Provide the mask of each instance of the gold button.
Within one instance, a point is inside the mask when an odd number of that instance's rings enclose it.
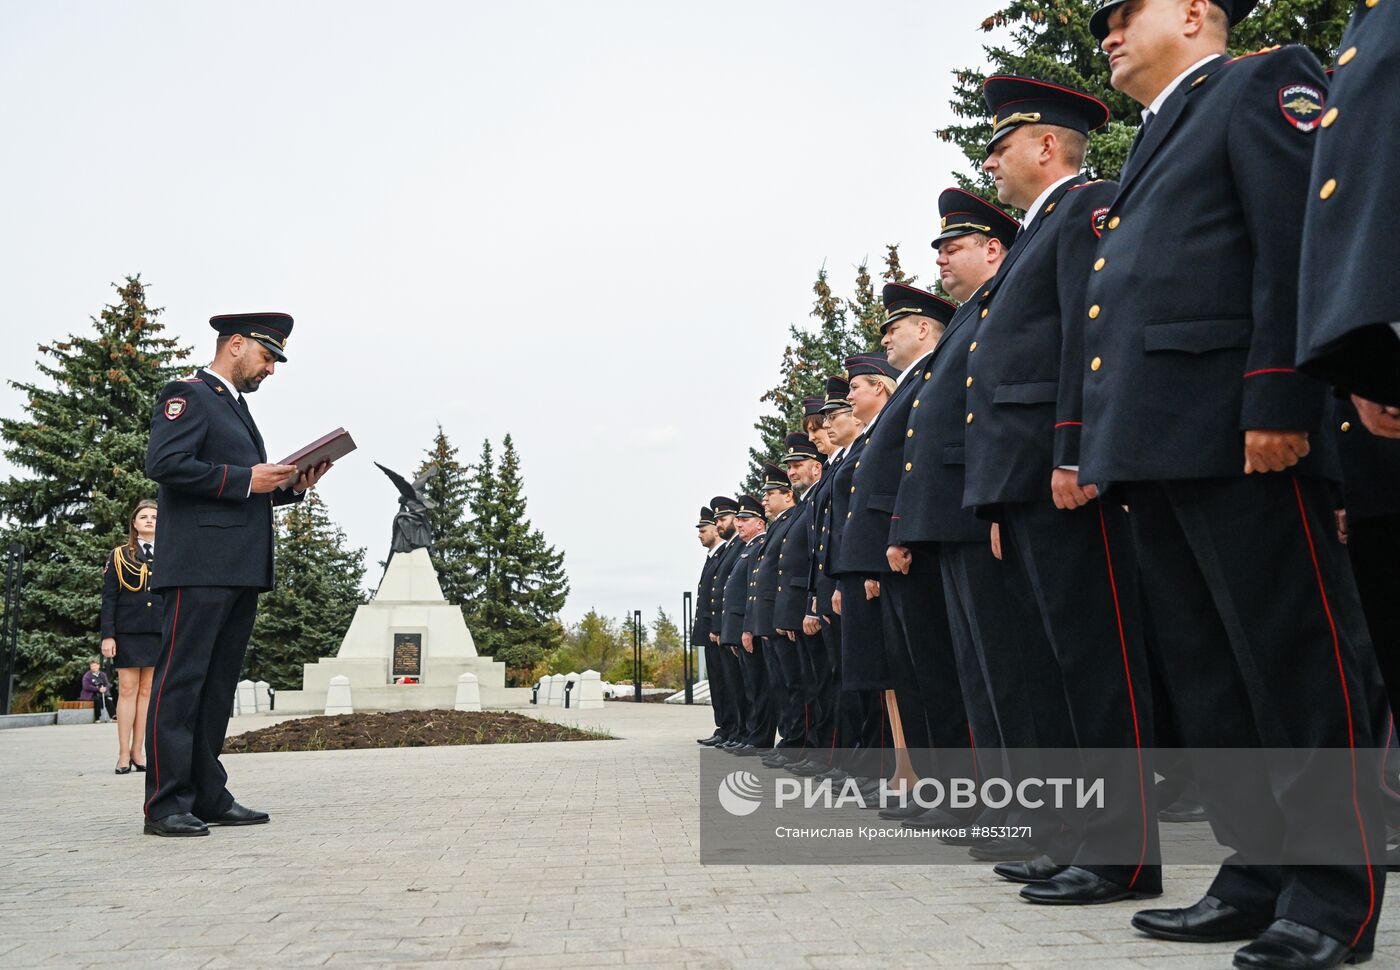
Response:
[[[1372,8],[1376,6],[1379,2],[1379,0],[1365,0],[1365,3],[1368,8]]]
[[[1101,270],[1106,263],[1106,258],[1100,257],[1094,264],[1093,268],[1096,272]]]
[[[915,408],[919,407],[920,403],[919,399],[915,399],[912,404],[912,407]],[[925,379],[928,379],[927,374]]]
[[[1119,225],[1121,221],[1120,217],[1115,215],[1108,221],[1107,225],[1109,229],[1116,229]]]
[[[853,467],[858,468],[859,468],[861,463],[858,459]]]
[[[1337,61],[1338,66],[1344,66],[1350,62],[1357,53],[1357,49],[1354,45],[1340,55]]]
[[[970,388],[973,384],[973,378],[970,374],[966,379],[965,386]]]
[[[926,381],[930,379],[931,375],[931,373],[926,371],[923,375],[923,379]]]
[[[971,424],[974,419],[974,413],[969,412],[966,417],[966,424]]]
[[[912,470],[912,463],[906,463],[905,467],[905,471],[907,472]]]
[[[820,544],[822,545],[819,545],[819,552],[825,551],[824,550],[824,544]]]
[[[1323,200],[1329,199],[1335,191],[1337,184],[1336,179],[1328,179],[1322,186],[1319,193],[1319,197]]]
[[[1088,313],[1089,319],[1095,319],[1099,316],[1101,308],[1097,304],[1090,307]]]
[[[1325,114],[1321,121],[1321,125],[1324,129],[1330,127],[1335,121],[1339,113],[1339,109],[1335,107],[1331,107]]]
[[[856,487],[852,486],[850,490],[851,493],[854,493],[856,491]]]
[[[847,518],[850,518],[853,512],[849,511],[847,513]]]
[[[912,438],[914,432],[912,428],[906,430],[906,438]]]
[[[154,604],[150,601],[148,601],[147,605],[148,607],[152,607],[153,605]]]
[[[983,308],[981,312],[981,318],[986,318],[989,313],[989,308]]]
[[[978,345],[977,341],[973,341],[969,347],[969,352],[973,352],[977,349]]]
[[[1091,362],[1091,370],[1097,372],[1102,367],[1102,358],[1095,356]]]
[[[1349,421],[1345,421],[1340,424],[1340,431],[1345,432],[1350,431],[1351,425]]]

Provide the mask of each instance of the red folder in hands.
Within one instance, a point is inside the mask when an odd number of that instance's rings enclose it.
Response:
[[[338,428],[328,434],[298,450],[283,460],[280,464],[297,466],[300,475],[324,463],[337,461],[358,448],[350,435],[344,428]]]

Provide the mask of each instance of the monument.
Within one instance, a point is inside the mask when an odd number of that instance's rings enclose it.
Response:
[[[349,677],[356,711],[453,708],[461,674],[475,674],[483,707],[494,708],[524,706],[529,701],[530,689],[505,687],[505,664],[478,655],[459,605],[446,601],[429,555],[432,538],[428,512],[434,505],[421,491],[437,469],[431,468],[412,483],[380,464],[400,493],[399,510],[395,516],[389,558],[383,577],[371,601],[358,607],[336,656],[304,665],[302,691],[278,691],[275,702],[278,713],[323,711],[331,677]]]

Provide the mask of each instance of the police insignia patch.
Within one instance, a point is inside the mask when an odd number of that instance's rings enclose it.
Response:
[[[1110,207],[1101,207],[1094,210],[1091,217],[1091,225],[1096,236],[1101,238],[1103,229],[1105,228],[1107,217]]]
[[[181,397],[175,397],[168,400],[165,405],[164,413],[167,419],[172,421],[178,418],[185,411],[187,403],[185,399]]]
[[[1302,84],[1291,84],[1280,89],[1278,97],[1281,112],[1287,121],[1301,131],[1308,132],[1313,130],[1318,126],[1325,101],[1323,94],[1316,86]]]

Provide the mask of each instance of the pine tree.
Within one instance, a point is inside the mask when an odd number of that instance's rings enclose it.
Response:
[[[472,470],[457,460],[458,448],[451,444],[440,424],[435,438],[416,474],[421,476],[431,465],[437,465],[438,472],[425,486],[426,497],[436,506],[429,510],[434,542],[430,554],[445,597],[449,602],[462,606],[465,615],[468,611],[467,604],[477,599],[481,592],[481,585],[474,569],[474,545],[473,530],[468,517],[468,504],[472,486],[470,477]]]
[[[102,563],[112,548],[126,539],[128,516],[138,500],[156,496],[156,486],[143,475],[152,404],[161,386],[180,375],[178,365],[191,351],[165,335],[159,309],[146,305],[146,288],[137,275],[115,285],[118,301],[104,308],[86,332],[38,346],[40,381],[10,384],[25,395],[24,417],[0,420],[0,433],[8,460],[24,473],[0,482],[0,516],[7,524],[6,542],[19,541],[26,549],[26,587],[17,663],[18,687],[44,701],[59,698],[97,652]]]
[[[245,664],[245,677],[256,680],[266,680],[276,689],[300,689],[304,664],[335,654],[358,605],[363,602],[364,548],[347,548],[344,531],[330,519],[324,500],[312,489],[301,503],[278,509],[274,524],[277,562],[277,586],[260,598],[258,615]]]
[[[561,553],[546,542],[542,533],[531,525],[526,513],[526,501],[519,457],[509,433],[502,441],[502,457],[494,474],[485,474],[479,467],[472,493],[473,529],[480,543],[476,557],[487,565],[478,575],[484,589],[478,602],[469,605],[469,621],[479,651],[506,663],[509,668],[531,668],[562,641],[564,630],[556,617],[570,591]],[[489,459],[489,444],[483,446],[483,457]]]
[[[980,87],[988,74],[1015,74],[1053,82],[1085,91],[1110,105],[1111,123],[1091,137],[1085,169],[1094,178],[1117,179],[1140,121],[1141,106],[1111,87],[1107,59],[1089,30],[1089,18],[1097,7],[1095,0],[1011,0],[982,23],[984,32],[1010,28],[1009,43],[983,45],[990,71],[966,69],[956,72],[951,108],[955,116],[966,121],[941,129],[939,137],[957,144],[969,160],[969,171],[953,173],[959,185],[995,202],[995,195],[980,169],[991,127]],[[1354,5],[1350,0],[1269,0],[1231,31],[1230,53],[1246,53],[1277,44],[1300,43],[1310,47],[1324,64],[1329,63]]]
[[[679,629],[675,622],[663,608],[658,607],[656,617],[652,625],[652,641],[656,649],[663,653],[676,652],[681,650],[684,642]]]

